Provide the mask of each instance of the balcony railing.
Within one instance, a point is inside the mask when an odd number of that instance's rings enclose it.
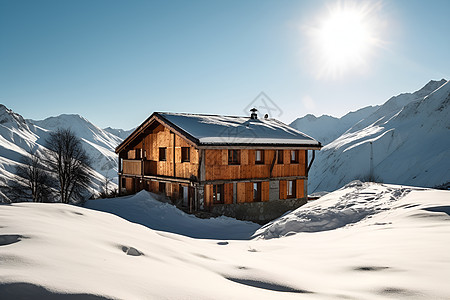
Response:
[[[123,173],[123,174],[134,175],[157,175],[157,163],[156,161],[148,160],[141,160],[123,159],[122,163]]]
[[[123,159],[122,164],[123,173],[125,174],[136,175],[141,175],[142,173],[141,160],[137,160]]]

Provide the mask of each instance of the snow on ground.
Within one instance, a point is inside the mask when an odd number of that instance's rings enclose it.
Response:
[[[239,221],[235,219],[223,216],[209,219],[201,219],[185,213],[169,203],[164,203],[154,199],[159,196],[143,190],[135,195],[110,199],[88,200],[84,207],[115,214],[131,222],[140,224],[155,230],[170,232],[179,234],[195,238],[216,239],[247,239],[260,227],[257,223]]]
[[[12,299],[33,293],[45,298],[66,296],[70,293],[70,298],[159,299],[300,299],[450,299],[450,255],[450,192],[388,185],[353,182],[348,186],[302,207],[257,232],[258,238],[246,240],[194,239],[177,234],[153,230],[108,213],[62,204],[23,203],[0,206],[0,294],[2,299]],[[142,214],[166,214],[166,222],[183,223],[172,219],[186,216],[173,214],[168,207],[151,210],[142,210]],[[143,195],[123,199],[124,209]],[[272,231],[270,239],[263,238],[275,226],[278,231]]]
[[[348,184],[343,188],[320,198],[319,200],[308,203],[295,211],[272,222],[265,225],[256,232],[254,236],[259,236],[267,239],[284,236],[294,233],[303,232],[314,232],[330,230],[353,224],[367,218],[371,218],[374,214],[384,211],[390,210],[394,203],[412,190],[410,187],[402,187],[368,183],[363,183],[359,181],[355,181]]]

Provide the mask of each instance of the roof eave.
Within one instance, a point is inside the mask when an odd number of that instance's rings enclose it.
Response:
[[[323,146],[320,144],[289,144],[281,143],[277,144],[259,143],[232,143],[234,144],[226,143],[202,143],[198,145],[198,149],[222,149],[226,148],[243,149],[247,148],[252,149],[295,149],[316,150],[320,150]]]
[[[194,146],[198,146],[199,140],[194,137],[176,125],[165,118],[159,112],[155,112],[149,117],[140,125],[120,144],[116,147],[115,152],[117,154],[126,148],[126,146],[130,144],[138,135],[152,124],[155,120],[162,124],[168,128],[172,131],[185,138],[188,142]]]

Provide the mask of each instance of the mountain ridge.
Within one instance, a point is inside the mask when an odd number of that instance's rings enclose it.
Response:
[[[323,147],[317,154],[309,175],[309,192],[332,191],[355,179],[372,180],[390,183],[429,187],[444,185],[450,181],[450,164],[445,158],[450,156],[450,139],[446,138],[450,132],[450,83],[441,81],[431,81],[421,89],[413,93],[405,93],[391,98],[370,115],[355,124],[343,134]]]

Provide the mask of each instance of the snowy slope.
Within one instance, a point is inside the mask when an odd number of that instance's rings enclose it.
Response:
[[[274,233],[270,239],[258,238],[250,240],[212,240],[194,239],[176,234],[153,230],[110,214],[84,208],[61,204],[22,203],[11,205],[0,205],[0,294],[2,299],[25,299],[30,296],[57,299],[61,298],[90,299],[112,298],[117,299],[381,299],[450,299],[450,254],[448,247],[450,240],[450,192],[388,185],[354,183],[315,202],[304,206],[274,223],[280,231]],[[344,212],[352,209],[357,212],[364,205],[371,206],[370,213],[360,220],[349,218]],[[167,217],[168,222],[176,223],[175,216],[162,209],[154,209],[152,218]],[[316,229],[319,214],[334,208],[336,213],[334,219],[325,215],[321,222],[326,231]],[[258,232],[261,236],[272,227],[267,227]],[[340,207],[346,207],[342,214],[337,213]],[[207,224],[196,223],[199,229]],[[123,199],[124,210],[128,199]],[[316,218],[308,219],[317,212]],[[241,225],[246,230],[246,222]]]
[[[15,172],[15,168],[20,162],[23,156],[28,155],[27,152],[31,150],[41,152],[45,151],[45,145],[50,132],[59,127],[70,128],[82,139],[83,145],[92,160],[94,170],[92,170],[93,180],[92,191],[100,191],[104,181],[104,175],[113,178],[117,181],[116,175],[117,169],[116,156],[114,152],[114,148],[122,139],[109,133],[103,131],[80,116],[72,115],[62,115],[58,117],[54,117],[41,121],[26,120],[20,115],[0,104],[0,182],[5,183],[12,179]],[[115,187],[113,182],[111,188]]]
[[[298,118],[291,123],[290,126],[305,133],[319,141],[324,145],[325,145],[337,138],[358,122],[370,115],[377,110],[380,106],[369,106],[347,114],[340,118],[332,117],[334,116],[323,115],[319,117],[309,114],[303,117]]]
[[[140,224],[155,230],[175,233],[196,238],[245,239],[249,238],[254,231],[260,226],[256,223],[239,221],[231,218],[222,216],[217,218],[209,219],[202,219],[198,218],[193,215],[187,214],[170,204],[155,200],[158,196],[143,190],[136,194],[131,196],[111,199],[102,199],[90,200],[85,203],[83,207],[111,213],[121,217],[131,222]]]
[[[28,120],[30,123],[50,131],[54,131],[58,128],[70,128],[78,137],[82,139],[84,149],[87,151],[92,160],[93,168],[104,176],[113,177],[116,179],[117,169],[117,156],[114,151],[115,147],[123,140],[115,135],[99,128],[84,118],[78,115],[73,115],[63,114],[56,117],[50,117],[44,120],[38,121],[32,120]]]
[[[450,122],[450,84],[445,81],[432,81],[419,91],[411,94],[403,94],[390,99],[373,113],[357,123],[339,137],[325,146],[318,154],[309,175],[309,192],[330,191],[340,187],[354,179],[375,180],[390,183],[432,187],[450,182]],[[371,168],[371,152],[373,152],[373,159]]]

